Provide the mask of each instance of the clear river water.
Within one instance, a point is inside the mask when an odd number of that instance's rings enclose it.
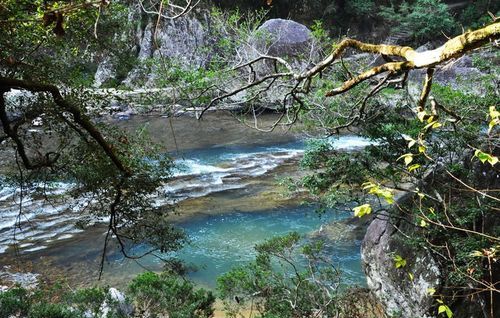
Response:
[[[319,217],[313,205],[300,204],[300,200],[284,196],[277,182],[279,178],[304,174],[297,166],[305,147],[305,137],[287,130],[263,133],[245,127],[230,116],[209,114],[203,122],[190,118],[175,119],[171,122],[161,117],[134,117],[130,120],[115,124],[129,130],[146,125],[154,140],[176,159],[177,166],[172,181],[165,184],[154,201],[159,205],[177,204],[176,213],[171,219],[186,231],[191,243],[175,255],[198,269],[189,276],[198,285],[214,288],[217,276],[236,266],[251,262],[255,255],[254,246],[268,238],[295,230],[308,238],[327,238],[327,247],[332,260],[342,270],[344,284],[365,284],[360,262],[359,238],[349,234],[349,227],[341,222],[351,216],[350,212],[341,209],[328,211]],[[91,285],[96,283],[97,271],[103,244],[105,228],[101,220],[96,219],[93,226],[82,229],[75,225],[81,216],[82,202],[48,202],[31,193],[23,193],[22,214],[19,214],[20,190],[0,184],[0,281],[23,276],[15,272],[32,272],[55,278],[62,277],[74,284]],[[144,269],[160,271],[163,265],[158,259],[150,256],[137,261],[127,260],[111,249],[107,256],[102,283],[120,287]],[[368,145],[368,141],[356,136],[343,136],[330,140],[336,148],[350,150]],[[53,183],[46,192],[56,195],[62,195],[72,184]],[[342,230],[325,234],[328,224],[338,224]],[[138,245],[133,248],[139,251],[144,247]]]

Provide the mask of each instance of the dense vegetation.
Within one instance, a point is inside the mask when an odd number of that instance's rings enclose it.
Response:
[[[401,249],[393,256],[403,284],[412,284],[417,264],[411,262],[414,251],[427,250],[443,269],[443,285],[427,290],[435,299],[432,312],[450,318],[455,307],[469,299],[491,317],[499,311],[493,307],[499,296],[498,278],[500,271],[498,260],[500,225],[498,216],[499,116],[498,68],[490,60],[499,61],[498,44],[483,44],[483,51],[473,55],[472,62],[481,72],[472,88],[458,78],[456,87],[433,84],[431,93],[433,98],[416,107],[415,81],[408,83],[405,76],[398,81],[365,82],[336,97],[326,98],[326,94],[363,71],[370,62],[364,57],[352,58],[323,71],[321,75],[311,79],[307,93],[298,97],[271,85],[263,91],[244,85],[250,73],[234,68],[235,50],[242,54],[247,46],[265,37],[257,29],[267,17],[292,17],[309,25],[313,31],[315,55],[293,57],[293,68],[305,61],[314,64],[331,50],[331,38],[341,35],[352,26],[363,36],[376,29],[376,41],[389,29],[403,42],[415,46],[460,34],[467,28],[480,28],[491,21],[489,13],[498,13],[500,3],[483,0],[452,10],[439,0],[423,0],[396,2],[363,0],[351,1],[210,1],[219,8],[210,9],[212,31],[207,46],[200,52],[210,57],[202,66],[184,65],[174,59],[150,57],[139,61],[135,32],[153,24],[159,16],[141,13],[131,20],[129,11],[134,1],[45,1],[6,1],[0,3],[0,118],[2,122],[1,148],[7,155],[2,164],[6,182],[18,187],[39,189],[40,182],[67,180],[77,185],[72,191],[72,198],[93,197],[95,203],[85,212],[93,216],[110,216],[106,243],[114,236],[124,254],[128,256],[127,243],[131,241],[147,243],[152,249],[164,252],[180,249],[186,241],[185,235],[168,221],[168,209],[155,206],[149,198],[159,186],[169,180],[173,163],[157,147],[151,146],[143,130],[132,136],[97,123],[93,120],[109,108],[109,100],[90,91],[98,65],[106,59],[115,63],[115,75],[103,86],[129,89],[124,80],[133,68],[140,65],[134,86],[168,87],[187,105],[217,105],[227,87],[243,87],[249,94],[246,111],[253,114],[264,105],[274,105],[271,111],[293,114],[292,124],[299,120],[313,131],[323,131],[330,135],[348,128],[375,141],[376,145],[357,153],[338,153],[324,140],[313,141],[300,164],[310,172],[304,179],[283,181],[291,192],[306,189],[310,197],[325,207],[353,203],[355,216],[364,217],[388,217],[401,233]],[[256,262],[233,270],[219,279],[219,292],[231,316],[254,305],[261,317],[276,317],[349,315],[349,309],[339,282],[340,274],[325,260],[320,243],[303,243],[296,233],[258,245]],[[215,297],[170,272],[162,275],[144,273],[131,282],[127,294],[129,302],[146,317],[211,317]],[[106,289],[98,288],[66,293],[59,290],[52,293],[14,288],[0,295],[0,316],[67,317],[97,315],[106,301],[112,317],[126,316],[112,302]],[[28,134],[31,122],[40,116],[46,124],[43,136]],[[8,98],[7,93],[15,87],[29,93],[23,102]],[[407,200],[395,203],[398,191],[408,193]],[[269,65],[264,65],[253,76],[271,73]],[[159,11],[164,2],[157,1],[151,8]],[[276,72],[286,72],[285,67],[275,64]],[[361,109],[355,120],[351,120],[359,105]],[[180,268],[178,262],[170,260],[171,267]],[[152,80],[147,75],[156,73]]]

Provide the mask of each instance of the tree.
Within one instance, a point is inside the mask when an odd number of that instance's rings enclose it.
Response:
[[[31,189],[37,190],[46,195],[44,187],[38,187],[40,183],[63,180],[76,183],[69,193],[73,199],[82,198],[88,200],[84,212],[91,216],[109,216],[108,231],[104,243],[101,270],[104,262],[108,242],[114,235],[124,256],[137,258],[142,256],[128,253],[127,241],[135,241],[150,244],[151,248],[145,254],[159,250],[163,252],[179,249],[185,241],[184,233],[170,224],[166,216],[168,211],[154,206],[150,196],[169,178],[172,165],[171,159],[160,153],[157,147],[148,142],[144,132],[132,137],[93,121],[108,101],[89,92],[87,77],[96,69],[85,69],[86,65],[95,65],[93,58],[98,48],[128,50],[126,40],[121,41],[114,36],[120,32],[126,34],[130,27],[126,21],[127,1],[34,1],[8,1],[0,4],[0,25],[2,29],[0,61],[0,120],[3,132],[0,136],[1,148],[14,151],[5,164],[8,173],[14,176],[1,182],[11,182],[21,190],[21,197]],[[159,1],[152,8],[156,9],[154,13],[158,19],[174,19],[189,12],[195,3],[187,0],[181,4]],[[34,119],[42,119],[45,125],[39,134],[29,133]],[[139,2],[145,12],[152,9]],[[14,90],[20,91],[17,98],[11,96]],[[23,213],[21,204],[19,214]]]
[[[490,77],[480,83],[487,89],[482,97],[457,92],[432,83],[435,69],[480,47],[497,47],[500,36],[500,22],[495,17],[493,22],[477,30],[469,31],[450,39],[437,49],[419,52],[410,47],[367,43],[352,39],[345,39],[333,45],[332,52],[324,59],[305,71],[296,71],[285,57],[269,56],[264,53],[252,60],[243,62],[233,67],[235,76],[249,72],[248,81],[236,89],[224,92],[213,98],[203,111],[214,107],[221,101],[249,89],[256,93],[249,96],[250,112],[257,113],[250,102],[264,97],[267,90],[281,88],[275,99],[281,99],[280,118],[267,129],[273,129],[279,125],[294,125],[298,119],[311,118],[313,126],[322,126],[330,135],[352,127],[379,143],[383,150],[371,147],[361,154],[339,154],[323,144],[317,145],[319,150],[305,155],[305,164],[319,172],[301,181],[315,195],[333,195],[329,202],[337,202],[363,190],[386,204],[378,207],[359,198],[361,204],[354,208],[354,214],[360,217],[371,214],[376,218],[389,218],[393,227],[406,238],[404,255],[394,255],[394,266],[401,271],[401,279],[411,282],[415,277],[412,271],[416,265],[409,260],[414,250],[427,249],[443,268],[444,281],[439,290],[429,289],[429,297],[433,297],[436,312],[450,317],[458,297],[469,299],[479,296],[478,306],[488,318],[496,315],[495,303],[499,293],[498,282],[497,248],[499,243],[498,220],[496,214],[498,183],[493,176],[498,175],[498,88],[487,82]],[[403,97],[394,107],[385,105],[374,98],[389,87],[394,91],[406,86],[409,72],[424,68],[425,74],[418,101],[409,104]],[[378,65],[359,70],[356,75],[352,70],[342,57],[349,49],[381,55],[385,61]],[[274,71],[261,75],[254,70],[267,61],[275,65]],[[409,193],[404,201],[395,201],[395,190]],[[387,204],[395,206],[390,210]]]

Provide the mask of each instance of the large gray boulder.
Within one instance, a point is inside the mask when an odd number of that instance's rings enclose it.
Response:
[[[292,20],[278,19],[270,19],[260,26],[258,30],[260,38],[259,45],[260,49],[264,47],[269,55],[284,57],[299,57],[303,55],[309,54],[312,48],[312,38],[311,31],[305,26]]]

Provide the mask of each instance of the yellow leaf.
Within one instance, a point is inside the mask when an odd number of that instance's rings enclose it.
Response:
[[[427,114],[427,113],[425,110],[417,113],[417,117],[422,123],[424,119]]]
[[[356,216],[360,218],[364,216],[365,215],[370,214],[372,210],[371,206],[368,204],[363,204],[363,205],[353,208],[354,212],[354,216]]]
[[[494,119],[489,122],[489,126],[488,133],[489,134],[495,125],[496,125],[500,122],[498,118],[496,119]]]
[[[371,182],[366,182],[362,184],[364,190],[374,188],[372,187],[376,187],[376,184],[375,184]]]
[[[410,280],[413,281],[414,279],[414,275],[412,273],[408,273]]]
[[[402,268],[406,266],[406,260],[399,255],[395,255],[393,258],[393,259],[395,263],[395,267],[398,268]]]
[[[426,226],[427,228],[428,224],[425,220],[422,219],[420,222],[420,226],[425,228]]]
[[[413,156],[406,156],[404,159],[405,165],[409,166],[408,165],[413,161]]]
[[[494,106],[490,106],[489,109],[489,114],[492,119],[499,118],[500,116],[500,112],[496,110],[496,107]]]
[[[469,254],[469,256],[474,257],[482,257],[483,255],[484,254],[480,251],[478,251],[476,250]]]
[[[488,161],[493,167],[496,163],[498,163],[499,160],[498,157],[494,156],[490,156],[490,159],[489,157]]]
[[[403,155],[398,158],[397,157],[397,161],[401,159],[404,159],[405,165],[409,165],[413,160],[413,154],[409,153]]]
[[[419,153],[424,153],[426,151],[426,147],[422,145],[421,145],[418,147]]]
[[[440,123],[436,121],[433,121],[424,126],[424,128],[425,130],[431,128],[436,129],[434,128],[438,128],[442,126],[442,124],[440,124]]]
[[[429,288],[428,287],[427,292],[429,295],[434,295],[436,291],[434,288]]]
[[[409,168],[408,166],[408,171],[411,172],[414,170],[415,170],[421,167],[421,165],[419,164],[415,164],[411,165]]]
[[[438,122],[435,122],[432,126],[433,129],[436,129],[442,126],[442,124]]]

